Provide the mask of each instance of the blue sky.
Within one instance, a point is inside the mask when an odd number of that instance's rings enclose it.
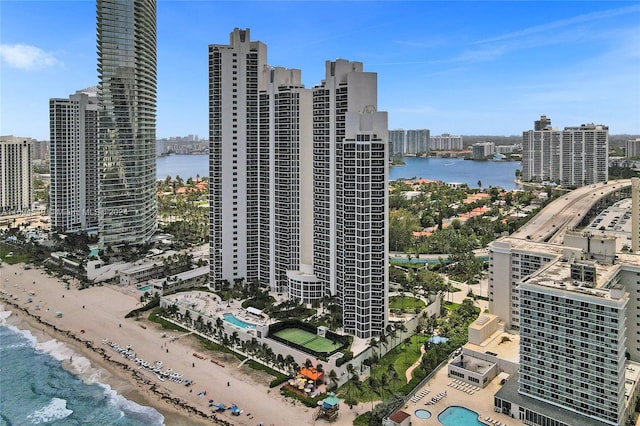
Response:
[[[268,45],[268,64],[301,69],[304,84],[311,88],[323,79],[325,61],[340,58],[363,62],[365,71],[378,72],[378,110],[389,112],[389,128],[429,128],[432,135],[444,133],[475,135],[517,135],[533,127],[533,121],[546,114],[558,128],[586,123],[608,124],[611,134],[640,134],[640,2],[590,1],[500,1],[496,2],[468,1],[187,1],[158,0],[158,79],[157,138],[193,134],[207,138],[208,120],[207,45],[227,43],[233,27],[251,28],[251,37]],[[0,134],[49,139],[48,100],[53,97],[65,97],[80,89],[97,84],[95,1],[48,1],[0,0]]]

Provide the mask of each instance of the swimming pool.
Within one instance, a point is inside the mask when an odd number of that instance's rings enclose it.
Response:
[[[438,419],[444,426],[487,426],[478,420],[478,413],[461,406],[450,406],[443,411],[438,415]]]
[[[243,321],[235,317],[233,314],[229,313],[224,313],[223,316],[224,320],[232,324],[242,328],[249,329],[254,329],[257,327],[253,324],[251,324]]]
[[[421,419],[427,419],[431,418],[431,413],[427,410],[423,409],[419,409],[414,412],[415,416]]]
[[[431,336],[428,340],[429,342],[437,344],[441,343],[445,343],[450,339],[440,336]]]
[[[153,287],[151,285],[147,285],[139,288],[137,289],[144,292],[149,290]]]

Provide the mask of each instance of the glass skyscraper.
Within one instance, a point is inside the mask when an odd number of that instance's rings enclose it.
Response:
[[[157,57],[156,50],[156,0],[97,0],[97,38],[99,83],[98,87],[99,193],[99,233],[101,246],[127,243],[138,244],[148,242],[157,228],[156,172],[155,149]]]

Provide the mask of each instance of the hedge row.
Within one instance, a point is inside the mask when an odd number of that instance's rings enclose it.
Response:
[[[144,312],[154,308],[159,307],[160,303],[160,298],[155,296],[152,300],[145,305],[143,307],[132,310],[132,311],[125,315],[125,318],[130,318],[136,316],[136,314]]]

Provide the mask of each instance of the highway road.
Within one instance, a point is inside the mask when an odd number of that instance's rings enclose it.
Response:
[[[527,223],[510,236],[514,238],[527,239],[538,242],[548,242],[561,245],[566,230],[576,228],[587,213],[600,199],[620,189],[631,185],[631,179],[611,181],[605,183],[600,183],[576,189],[555,200],[539,212]]]

